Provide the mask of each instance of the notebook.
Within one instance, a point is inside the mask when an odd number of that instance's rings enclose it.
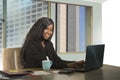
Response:
[[[90,45],[86,47],[86,52],[85,65],[82,67],[73,68],[66,68],[67,71],[68,70],[69,71],[71,69],[73,71],[79,71],[77,72],[81,71],[80,72],[82,71],[83,72],[97,69],[103,66],[103,61],[104,53],[104,49],[105,45],[103,44],[100,44],[96,45]],[[65,69],[64,69],[64,70],[65,70]]]
[[[0,75],[1,74],[7,77],[11,77],[24,76],[29,74],[33,72],[23,71],[11,70],[7,70],[5,71],[0,71]]]

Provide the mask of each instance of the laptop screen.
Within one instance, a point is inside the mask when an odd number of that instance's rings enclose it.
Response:
[[[86,51],[86,60],[84,61],[86,61],[85,65],[85,69],[88,70],[96,69],[102,67],[103,63],[104,51],[104,46],[106,45],[102,44],[98,44],[100,45],[91,45],[87,46]]]

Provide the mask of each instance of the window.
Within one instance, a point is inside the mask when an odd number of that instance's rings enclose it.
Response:
[[[6,33],[7,31],[6,36],[6,46],[7,48],[14,47],[21,47],[24,41],[25,36],[29,29],[35,21],[39,18],[43,16],[47,16],[47,2],[43,2],[30,0],[8,0],[7,3],[7,24]],[[17,5],[19,6],[16,6]]]
[[[56,15],[54,19],[55,19],[56,27],[56,46],[57,52],[84,52],[86,48],[86,45],[91,44],[91,16],[92,15],[91,11],[91,7],[83,6],[74,5],[66,4],[62,4],[52,3],[51,6],[52,4],[51,8],[52,6],[52,10],[53,12],[53,7],[57,7],[58,8],[54,10],[56,13]],[[52,16],[51,16],[52,18],[54,17]]]

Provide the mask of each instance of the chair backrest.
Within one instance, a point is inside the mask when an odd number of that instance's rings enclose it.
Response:
[[[21,69],[22,67],[22,65],[20,63],[20,52],[21,48],[3,48],[3,70],[8,70]]]

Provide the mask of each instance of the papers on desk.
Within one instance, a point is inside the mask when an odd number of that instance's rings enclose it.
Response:
[[[59,71],[60,70],[56,70],[51,72],[57,74]]]
[[[52,74],[50,72],[40,71],[35,71],[31,74],[36,75],[47,75]]]
[[[49,71],[51,72],[47,71],[49,72],[45,71],[35,71],[31,74],[36,75],[48,75],[54,73],[58,73],[60,71],[57,70],[55,71]]]

